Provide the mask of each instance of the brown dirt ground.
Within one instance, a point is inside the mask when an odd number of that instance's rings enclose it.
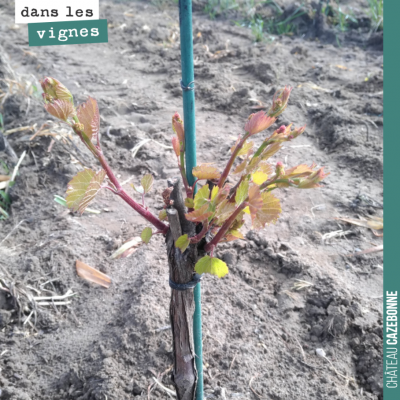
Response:
[[[218,252],[231,268],[227,277],[220,280],[207,276],[202,283],[205,380],[207,399],[337,400],[382,399],[382,252],[347,256],[383,243],[371,230],[338,222],[334,217],[382,216],[382,81],[382,34],[370,35],[364,1],[348,1],[365,24],[339,35],[325,22],[316,26],[304,16],[297,35],[280,37],[255,44],[249,29],[235,26],[226,18],[211,20],[201,11],[203,2],[195,2],[194,22],[198,160],[204,162],[227,161],[229,149],[254,104],[250,98],[268,102],[276,89],[290,83],[294,88],[289,107],[278,123],[308,124],[306,134],[284,147],[278,157],[288,166],[314,162],[325,166],[331,174],[321,189],[310,191],[281,190],[278,194],[284,210],[277,224],[256,233],[248,231],[247,240],[221,246]],[[28,313],[19,316],[5,292],[0,290],[0,398],[10,400],[147,399],[149,384],[172,365],[171,333],[168,316],[168,270],[163,237],[155,237],[147,247],[141,247],[128,259],[112,260],[109,255],[125,240],[140,233],[146,223],[111,193],[101,193],[92,205],[102,214],[73,215],[52,200],[55,195],[64,195],[67,183],[80,168],[70,156],[78,153],[74,146],[57,140],[48,153],[51,138],[43,136],[29,142],[32,132],[27,131],[10,134],[9,140],[18,155],[28,150],[11,193],[13,201],[9,219],[0,222],[0,277],[36,295],[35,289],[44,296],[73,290],[76,294],[68,306],[39,308],[35,327],[22,324]],[[59,79],[72,89],[78,102],[90,94],[99,101],[104,151],[122,181],[132,177],[133,183],[150,171],[155,177],[155,189],[149,199],[149,207],[158,211],[167,177],[177,174],[173,153],[150,141],[132,158],[130,149],[146,137],[168,146],[171,137],[170,118],[174,111],[181,111],[179,32],[177,9],[172,6],[156,7],[148,2],[101,2],[101,17],[109,19],[109,44],[28,48],[26,26],[14,27],[13,5],[0,1],[0,43],[4,60],[0,68],[0,78],[11,78],[5,68],[6,58],[17,75],[36,79],[48,75]],[[38,101],[15,93],[7,98],[2,108],[6,129],[35,124],[39,127],[49,118]],[[106,289],[90,284],[76,276],[75,260],[79,259],[112,276],[112,286]],[[323,242],[321,235],[341,229],[352,232]],[[296,278],[311,282],[311,287],[298,292],[292,289]],[[162,390],[152,386],[150,399],[169,398]],[[314,352],[321,347],[337,371]],[[172,386],[168,372],[158,378],[167,386]],[[287,10],[294,6],[291,1],[275,1]],[[0,158],[10,164],[6,155],[0,152]]]

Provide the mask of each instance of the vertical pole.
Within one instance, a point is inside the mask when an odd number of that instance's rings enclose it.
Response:
[[[183,107],[185,139],[186,172],[189,185],[193,185],[194,181],[192,170],[196,165],[196,148],[195,125],[195,107],[194,84],[193,45],[192,18],[192,0],[179,0],[179,6],[180,28],[181,56],[182,74],[183,102]],[[196,357],[195,361],[198,376],[196,392],[196,400],[203,400],[203,364],[202,341],[201,306],[201,289],[200,283],[195,286],[194,293],[195,307],[193,333],[194,331],[194,344]]]

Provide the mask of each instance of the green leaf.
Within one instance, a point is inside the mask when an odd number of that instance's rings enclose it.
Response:
[[[145,194],[150,192],[151,189],[153,185],[154,179],[152,175],[150,174],[146,174],[141,180],[141,184],[143,188]]]
[[[10,216],[9,215],[4,209],[0,207],[0,219],[6,219]]]
[[[10,205],[11,204],[11,200],[9,196],[4,190],[0,190],[0,196],[4,201],[7,205]]]
[[[209,203],[209,188],[208,184],[206,185],[204,185],[196,194],[194,200],[194,206],[195,210],[196,210],[202,207],[204,204]]]
[[[218,186],[214,186],[211,193],[211,201],[213,201],[217,195],[219,191],[219,187]]]
[[[236,193],[235,200],[236,204],[239,205],[245,201],[248,196],[249,185],[249,181],[246,179],[242,181],[238,188]]]
[[[185,198],[185,202],[184,203],[187,208],[194,208],[194,200],[190,198]]]
[[[66,200],[68,208],[69,208],[82,214],[91,201],[92,201],[97,194],[106,175],[106,171],[102,169],[96,173],[95,171],[87,168],[80,172],[69,182],[67,192]]]
[[[215,258],[211,258],[210,256],[206,255],[197,262],[195,266],[195,270],[198,274],[207,273],[214,275],[220,278],[224,276],[228,273],[228,268],[225,262],[219,259]]]
[[[167,213],[165,209],[164,209],[160,211],[158,217],[161,221],[167,220]]]
[[[182,253],[186,250],[190,243],[190,239],[189,239],[187,234],[184,234],[177,239],[174,246],[180,249]]]
[[[145,192],[144,193],[144,188],[141,186],[136,187],[132,182],[131,184],[130,184],[133,189],[138,193],[140,194],[144,194]]]
[[[144,243],[148,244],[152,236],[152,229],[149,227],[145,227],[141,234],[141,238]]]

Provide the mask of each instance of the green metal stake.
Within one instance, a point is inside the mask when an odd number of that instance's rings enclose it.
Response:
[[[192,0],[179,0],[181,56],[182,74],[183,106],[185,137],[186,172],[189,185],[193,185],[195,180],[192,174],[192,170],[196,165],[196,148],[195,125],[195,106],[194,83],[193,44],[192,19]],[[195,309],[193,330],[194,334],[195,360],[198,377],[196,392],[196,400],[203,400],[203,363],[202,340],[201,305],[201,288],[199,282],[194,290]]]

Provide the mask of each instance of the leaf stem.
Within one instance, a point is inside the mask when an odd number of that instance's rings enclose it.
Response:
[[[208,230],[209,224],[208,226],[208,221],[205,221],[201,230],[198,234],[190,238],[190,243],[192,243],[192,244],[200,242],[206,234]]]
[[[251,134],[247,132],[244,136],[236,146],[224,170],[219,180],[218,185],[219,188],[222,188],[227,178],[235,160],[240,150],[243,146],[246,140],[250,135]]]
[[[250,161],[251,163],[251,160],[259,156],[260,156],[264,149],[270,144],[271,144],[269,140],[267,140],[262,143],[254,154],[252,158]]]

